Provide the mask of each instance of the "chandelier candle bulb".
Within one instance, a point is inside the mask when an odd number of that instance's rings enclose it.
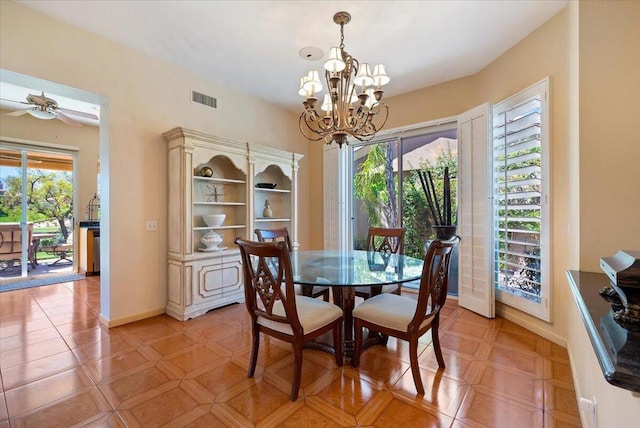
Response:
[[[331,72],[334,74],[344,70],[346,64],[342,60],[342,53],[340,47],[331,47],[330,52],[329,59],[325,62],[324,67],[326,70]]]

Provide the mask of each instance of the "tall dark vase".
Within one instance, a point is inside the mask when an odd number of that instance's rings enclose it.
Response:
[[[447,292],[448,295],[458,296],[459,291],[458,290],[458,245],[456,245],[452,251],[449,269],[449,278]],[[444,240],[448,240],[456,236],[457,225],[431,225],[432,229],[436,236],[436,239]],[[431,242],[429,239],[425,244],[425,253]]]
[[[456,236],[456,231],[457,225],[431,225],[432,229],[436,235],[436,238],[442,240],[448,240]]]

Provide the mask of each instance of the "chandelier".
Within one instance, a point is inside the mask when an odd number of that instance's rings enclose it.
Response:
[[[372,74],[369,63],[361,63],[344,50],[344,26],[352,20],[350,14],[342,11],[335,14],[332,20],[340,26],[340,47],[331,47],[328,60],[324,64],[327,92],[320,107],[322,114],[316,110],[318,93],[324,88],[317,71],[313,70],[300,79],[299,94],[305,97],[304,110],[299,119],[299,127],[302,134],[311,141],[323,140],[327,145],[336,142],[340,148],[350,136],[360,141],[370,141],[386,123],[388,116],[388,107],[381,101],[383,93],[381,87],[390,81],[383,64],[376,65]]]

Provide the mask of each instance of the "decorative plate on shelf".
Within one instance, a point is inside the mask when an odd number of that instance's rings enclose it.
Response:
[[[277,183],[257,183],[256,186],[257,188],[266,189],[275,189],[277,185]]]

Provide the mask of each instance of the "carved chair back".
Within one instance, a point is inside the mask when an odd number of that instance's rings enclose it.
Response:
[[[292,251],[292,247],[288,231],[286,227],[275,229],[256,229],[255,233],[257,236],[259,242],[276,242],[281,241],[285,242],[287,246],[287,250],[290,252]]]
[[[290,256],[286,242],[257,242],[236,238],[235,243],[239,246],[243,265],[245,299],[247,308],[254,320],[259,316],[278,323],[285,323],[290,324],[294,335],[302,334],[303,330],[297,314]],[[282,311],[277,309],[280,304],[284,310],[284,316],[281,315]]]
[[[425,319],[438,314],[440,310],[444,305],[446,300],[448,284],[450,260],[453,248],[459,242],[459,238],[456,237],[448,241],[436,240],[432,241],[425,256],[420,286],[417,306],[415,315],[409,325],[409,329],[413,328],[417,330]]]
[[[400,254],[404,254],[404,242],[405,230],[402,228],[392,228],[370,227],[368,232],[367,243],[367,251],[373,251]]]

